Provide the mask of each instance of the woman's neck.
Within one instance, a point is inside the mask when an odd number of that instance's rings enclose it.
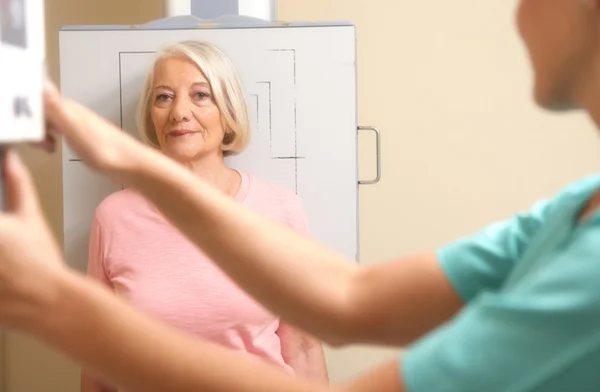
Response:
[[[238,192],[241,182],[241,176],[237,171],[226,166],[222,156],[205,156],[194,160],[179,162],[186,167],[198,177],[215,188],[230,196],[234,197]]]

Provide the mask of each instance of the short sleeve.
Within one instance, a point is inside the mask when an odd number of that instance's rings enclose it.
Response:
[[[600,360],[600,257],[597,245],[600,241],[600,228],[569,243],[568,250],[543,262],[545,266],[511,288],[510,292],[481,294],[452,321],[423,338],[407,351],[402,363],[402,376],[409,392],[443,391],[447,392],[514,391],[538,391],[597,390],[597,364]],[[596,389],[590,388],[596,382]]]
[[[536,203],[530,211],[516,215],[510,219],[502,222],[495,223],[472,236],[464,238],[438,250],[437,256],[442,268],[458,293],[465,302],[469,302],[479,293],[483,290],[493,290],[499,287],[513,267],[522,256],[528,245],[547,219],[552,202],[546,200]]]
[[[112,284],[107,270],[105,265],[104,248],[106,244],[103,241],[102,230],[98,215],[99,214],[95,214],[92,224],[89,240],[88,257],[87,274],[95,279],[112,288]]]
[[[307,215],[304,206],[303,202],[301,198],[294,194],[290,199],[287,204],[287,209],[286,213],[288,226],[296,231],[301,234],[310,235],[310,227]]]

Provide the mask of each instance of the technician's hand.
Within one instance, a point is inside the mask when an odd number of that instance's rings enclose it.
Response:
[[[53,83],[47,79],[44,90],[44,106],[46,122],[46,139],[42,145],[45,149],[52,151],[55,145],[57,135],[63,136],[79,157],[94,169],[104,172],[110,173],[119,169],[127,159],[131,158],[131,150],[135,148],[138,143],[130,136],[88,108],[72,100],[63,98]]]
[[[14,151],[9,150],[2,161],[4,184],[4,210],[0,214],[0,325],[22,328],[41,313],[45,304],[52,298],[58,276],[66,271],[60,250],[44,218],[30,173]]]

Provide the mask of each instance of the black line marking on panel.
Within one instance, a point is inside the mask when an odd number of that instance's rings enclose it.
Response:
[[[260,129],[260,121],[259,102],[259,95],[257,94],[250,94],[251,97],[256,97],[256,115],[257,129]]]
[[[118,51],[119,73],[119,92],[120,106],[119,110],[120,114],[120,127],[123,131],[123,99],[122,95],[123,90],[122,79],[122,54],[155,54],[157,51]]]
[[[284,51],[293,52],[293,56],[294,60],[293,63],[294,64],[293,71],[294,81],[294,85],[296,85],[296,50],[294,49],[269,49],[269,51]]]
[[[271,82],[269,81],[260,81],[255,83],[260,84],[266,84],[268,85],[269,105],[269,128],[270,148],[270,152],[272,155],[272,95]]]
[[[271,49],[268,51],[277,52],[293,52],[293,80],[294,102],[294,154],[297,158],[298,153],[297,138],[297,97],[296,93],[297,81],[297,70],[296,49]],[[298,163],[296,159],[295,164],[295,188],[297,194],[298,188]]]
[[[285,52],[285,51],[294,53],[293,54],[293,77],[294,93],[296,88],[297,82],[297,71],[296,50],[294,49],[271,49],[268,51],[278,51]],[[294,122],[295,127],[297,127],[296,105],[296,94],[294,94]]]
[[[119,99],[120,103],[119,107],[120,123],[120,129],[123,129],[123,112],[122,81],[122,64],[121,59],[122,57],[120,51],[118,60],[119,64]]]

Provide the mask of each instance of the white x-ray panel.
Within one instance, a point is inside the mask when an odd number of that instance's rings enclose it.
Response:
[[[167,44],[190,39],[207,40],[223,48],[233,60],[242,78],[251,112],[253,133],[251,142],[245,153],[226,159],[232,167],[251,172],[255,176],[296,192],[304,202],[314,237],[352,259],[358,255],[357,134],[355,29],[351,24],[289,25],[264,23],[207,25],[199,26],[197,18],[187,17],[156,22],[143,26],[106,26],[65,28],[60,33],[61,86],[64,94],[89,106],[136,137],[135,115],[144,77],[155,52]],[[84,270],[86,265],[89,229],[95,208],[104,197],[120,188],[88,170],[68,146],[63,146],[65,251],[70,264]]]

